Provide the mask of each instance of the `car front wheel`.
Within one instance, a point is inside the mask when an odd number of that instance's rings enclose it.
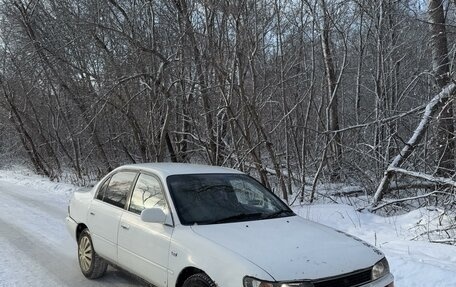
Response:
[[[204,273],[197,273],[187,278],[182,286],[183,287],[216,287],[216,285],[209,277],[209,276]]]
[[[95,279],[103,276],[107,268],[107,262],[96,253],[93,247],[92,239],[91,239],[89,231],[85,228],[80,235],[78,241],[78,255],[79,265],[82,272],[84,276],[90,279]]]

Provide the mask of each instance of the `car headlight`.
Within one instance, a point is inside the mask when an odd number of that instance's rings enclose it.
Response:
[[[259,280],[251,277],[245,277],[243,283],[244,287],[314,287],[314,285],[310,282],[302,281],[304,282],[271,282]]]
[[[378,262],[373,266],[372,271],[372,280],[375,280],[382,277],[386,275],[390,272],[388,262],[386,258],[384,258]]]

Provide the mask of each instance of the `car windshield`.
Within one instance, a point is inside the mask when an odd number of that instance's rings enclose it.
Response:
[[[291,216],[295,214],[289,209],[287,205],[258,182],[249,176],[241,174],[188,174],[186,175],[175,175],[167,177],[167,183],[181,223],[185,225],[202,224],[213,224],[266,219],[279,217]]]

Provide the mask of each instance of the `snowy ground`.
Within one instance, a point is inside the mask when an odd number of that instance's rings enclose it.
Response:
[[[76,244],[71,238],[65,228],[64,221],[68,200],[72,193],[79,188],[69,184],[54,183],[36,175],[28,174],[23,170],[14,172],[0,170],[0,286],[143,286],[144,284],[123,272],[110,268],[105,276],[99,280],[93,281],[85,279],[79,270],[76,255]],[[422,209],[401,216],[386,218],[368,213],[358,213],[349,205],[338,204],[294,207],[295,211],[301,216],[327,225],[352,234],[376,246],[386,253],[396,280],[396,287],[456,286],[456,247],[422,241],[410,241],[416,236],[418,223],[425,222],[427,218],[435,217],[435,211]]]
[[[417,222],[428,216],[427,210],[419,210],[401,216],[384,218],[373,214],[356,212],[353,208],[347,205],[336,205],[316,205],[294,209],[301,216],[352,234],[376,246],[385,253],[389,261],[392,272],[395,276],[395,282],[398,287],[456,286],[456,247],[452,246],[422,241],[412,241],[408,238],[415,238],[414,230]]]

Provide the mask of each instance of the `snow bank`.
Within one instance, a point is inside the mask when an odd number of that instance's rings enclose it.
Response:
[[[377,247],[385,253],[389,261],[392,272],[395,276],[396,286],[407,287],[440,286],[456,286],[456,247],[449,245],[431,243],[418,236],[422,231],[423,225],[436,224],[435,220],[441,214],[438,209],[420,209],[403,215],[391,217],[383,217],[366,212],[359,213],[351,206],[343,204],[318,204],[314,205],[298,206],[292,208],[295,212],[303,217],[349,233],[358,237]]]
[[[87,188],[80,187],[70,184],[63,182],[54,182],[49,180],[49,178],[43,176],[37,175],[28,169],[23,167],[13,167],[7,170],[0,170],[0,180],[3,181],[20,185],[30,187],[34,189],[45,191],[51,193],[56,193],[64,195],[69,198],[74,191],[86,189]]]

